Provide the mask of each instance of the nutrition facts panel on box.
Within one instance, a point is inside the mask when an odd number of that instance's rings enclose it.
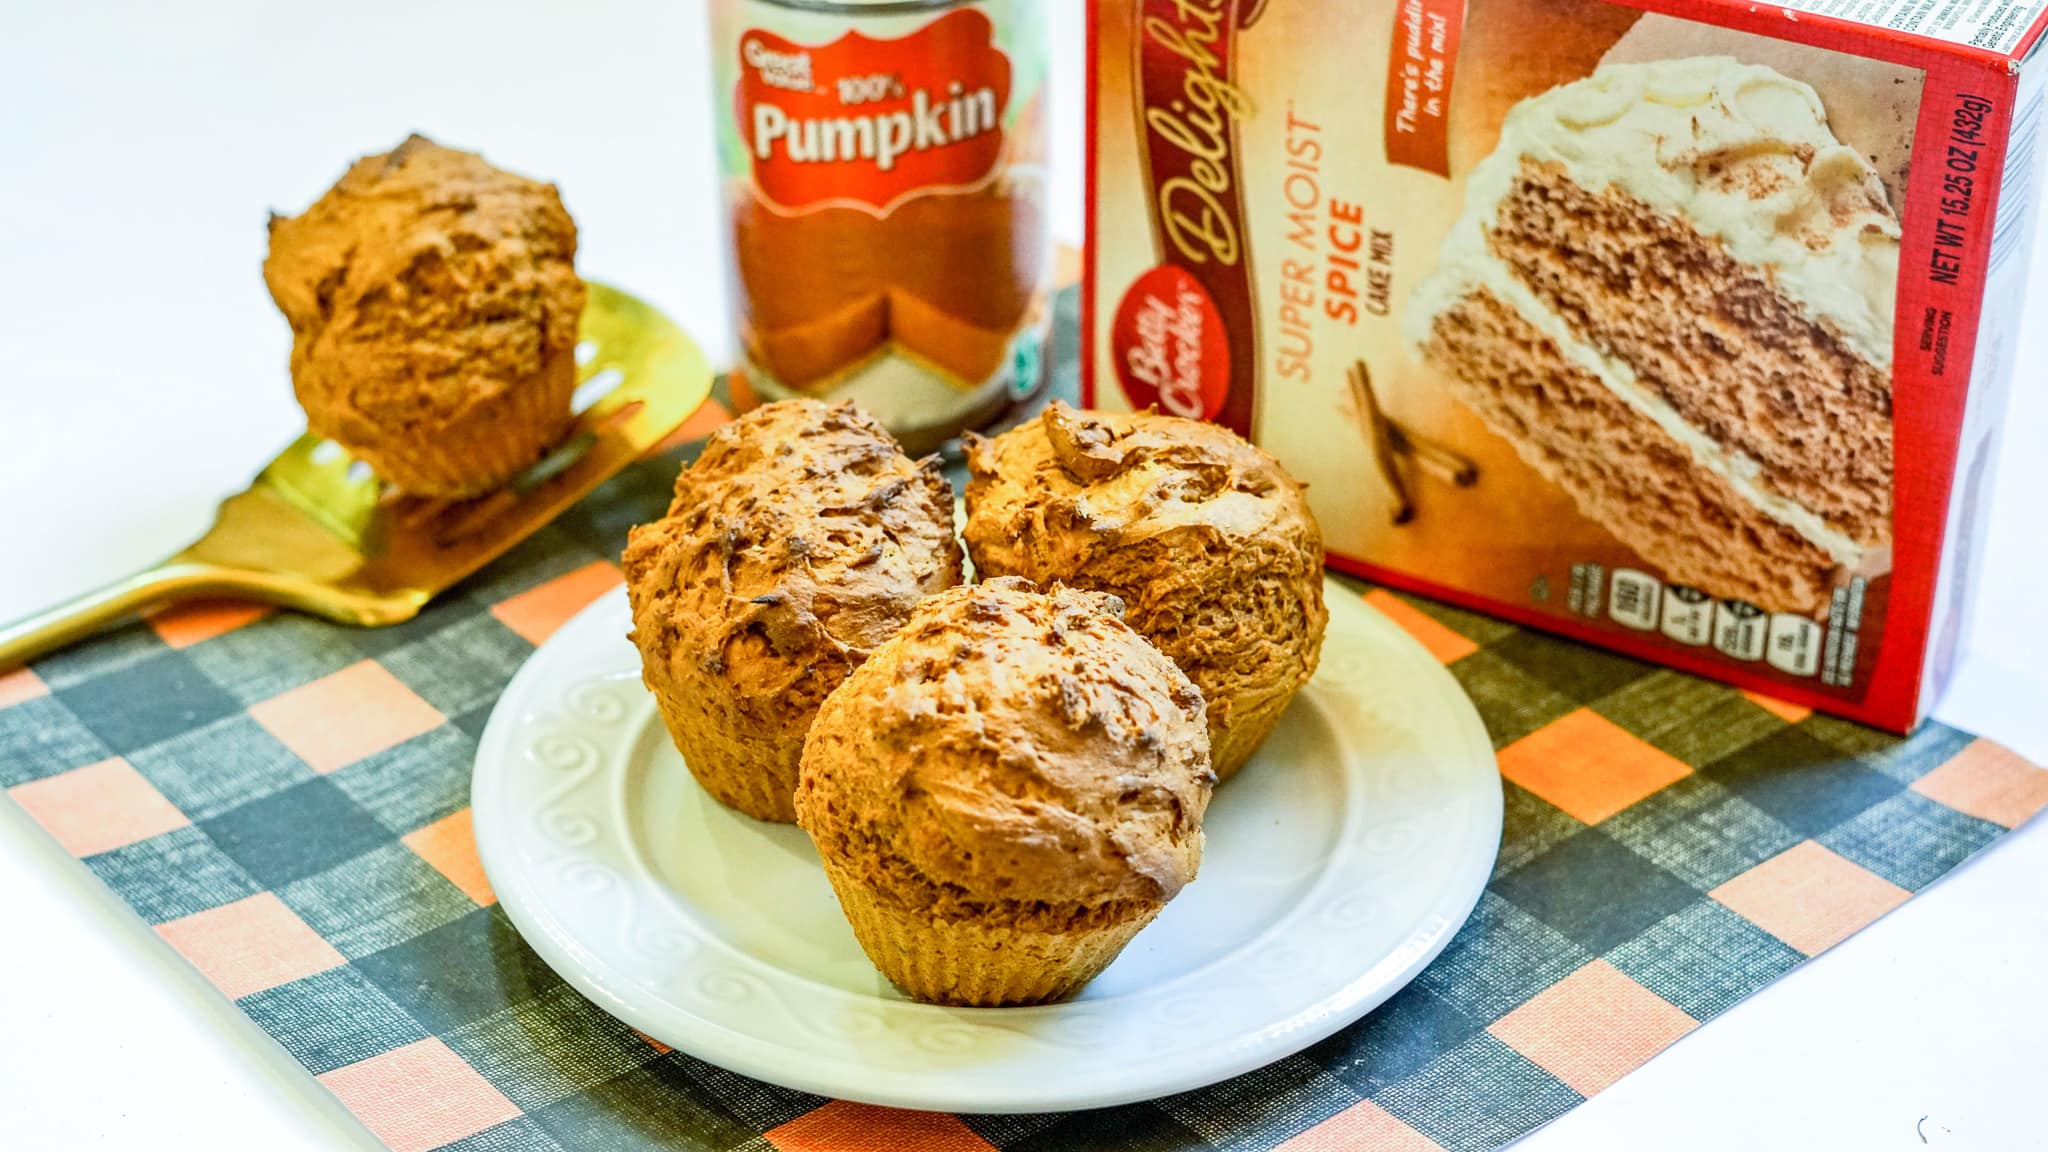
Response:
[[[1765,664],[1789,676],[1818,679],[1829,686],[1848,687],[1853,683],[1863,623],[1865,583],[1860,577],[1833,592],[1825,621],[1790,612],[1770,612],[1741,600],[1717,600],[1695,587],[1665,583],[1652,574],[1629,568],[1609,570],[1596,563],[1573,565],[1568,606],[1575,615],[1604,619],[1636,631],[1657,633],[1679,644],[1716,651],[1735,660]]]
[[[1824,15],[2003,53],[2017,46],[2040,12],[2048,6],[2048,0],[1781,0],[1782,8]]]

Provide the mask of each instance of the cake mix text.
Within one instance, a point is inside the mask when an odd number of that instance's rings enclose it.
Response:
[[[1972,211],[1989,119],[1994,108],[1990,101],[1976,95],[1961,95],[1952,115],[1941,175],[1939,213],[1934,222],[1933,245],[1928,254],[1928,276],[1932,283],[1953,286],[1960,283],[1968,237],[1968,222]]]
[[[1384,149],[1388,163],[1448,176],[1449,103],[1465,16],[1465,0],[1404,0],[1395,9],[1385,99]]]
[[[1146,159],[1148,210],[1162,263],[1156,271],[1175,269],[1188,275],[1218,319],[1216,336],[1203,346],[1220,357],[1201,386],[1209,416],[1243,434],[1250,432],[1259,354],[1247,245],[1239,147],[1240,123],[1255,114],[1254,103],[1235,78],[1236,39],[1261,13],[1265,0],[1137,0],[1135,96]]]
[[[1219,9],[1189,0],[1177,0],[1173,7],[1188,23],[1175,23],[1159,16],[1147,17],[1143,31],[1148,41],[1185,62],[1180,100],[1145,109],[1145,122],[1155,137],[1188,156],[1187,171],[1160,182],[1156,190],[1158,217],[1168,243],[1183,257],[1196,262],[1238,263],[1240,255],[1239,226],[1224,198],[1235,196],[1235,171],[1231,153],[1231,119],[1251,114],[1252,104],[1243,91],[1218,74],[1222,62],[1215,48],[1222,34]]]
[[[1288,102],[1285,109],[1284,162],[1280,169],[1279,199],[1286,218],[1286,249],[1278,261],[1276,331],[1273,346],[1273,371],[1279,379],[1305,383],[1313,379],[1317,325],[1333,324],[1355,329],[1362,316],[1388,316],[1392,311],[1394,234],[1368,225],[1363,204],[1327,193],[1322,182],[1326,146],[1323,124]]]

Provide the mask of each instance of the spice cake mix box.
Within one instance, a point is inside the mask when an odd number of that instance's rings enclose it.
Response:
[[[1887,728],[1911,728],[1937,694],[1963,623],[2024,288],[2044,84],[2034,53],[2048,0],[1810,0],[1770,7],[1705,0],[1097,0],[1092,9],[1086,395],[1099,408],[1148,407],[1217,420],[1253,437],[1307,481],[1335,567]]]

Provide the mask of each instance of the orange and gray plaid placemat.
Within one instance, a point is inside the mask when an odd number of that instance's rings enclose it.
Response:
[[[715,1068],[645,1039],[585,1001],[532,954],[498,907],[475,856],[467,799],[476,739],[501,688],[534,647],[583,605],[615,585],[625,529],[662,512],[685,445],[629,470],[565,518],[401,627],[365,632],[249,607],[200,607],[162,615],[0,678],[0,787],[393,1148],[602,1152],[632,1149],[1492,1149],[1556,1117],[1763,985],[1882,915],[2048,803],[2048,774],[1993,744],[1936,724],[1904,740],[1717,685],[1379,589],[1367,597],[1445,662],[1476,701],[1498,747],[1508,811],[1500,862],[1471,920],[1421,977],[1368,1018],[1302,1053],[1215,1087],[1127,1107],[1062,1115],[956,1117],[860,1107],[785,1090]],[[1068,293],[1054,387],[1071,390],[1076,363]],[[715,400],[677,439],[700,438],[726,416]]]

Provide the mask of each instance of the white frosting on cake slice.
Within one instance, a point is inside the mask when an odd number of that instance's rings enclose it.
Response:
[[[1759,483],[1759,464],[1688,423],[1663,397],[1641,383],[1630,365],[1586,343],[1490,250],[1488,233],[1527,162],[1560,168],[1567,179],[1594,191],[1617,187],[1655,210],[1682,218],[1737,260],[1761,272],[1778,291],[1882,371],[1890,371],[1900,230],[1880,180],[1864,157],[1835,138],[1815,90],[1772,69],[1721,56],[1605,65],[1590,77],[1524,100],[1507,115],[1497,148],[1469,174],[1464,212],[1443,243],[1438,266],[1410,297],[1403,321],[1405,338],[1418,350],[1431,339],[1436,318],[1482,288],[1516,311],[1572,360],[1691,450],[1698,465],[1725,478],[1743,498],[1849,567],[1858,564],[1865,548],[1815,512]]]

